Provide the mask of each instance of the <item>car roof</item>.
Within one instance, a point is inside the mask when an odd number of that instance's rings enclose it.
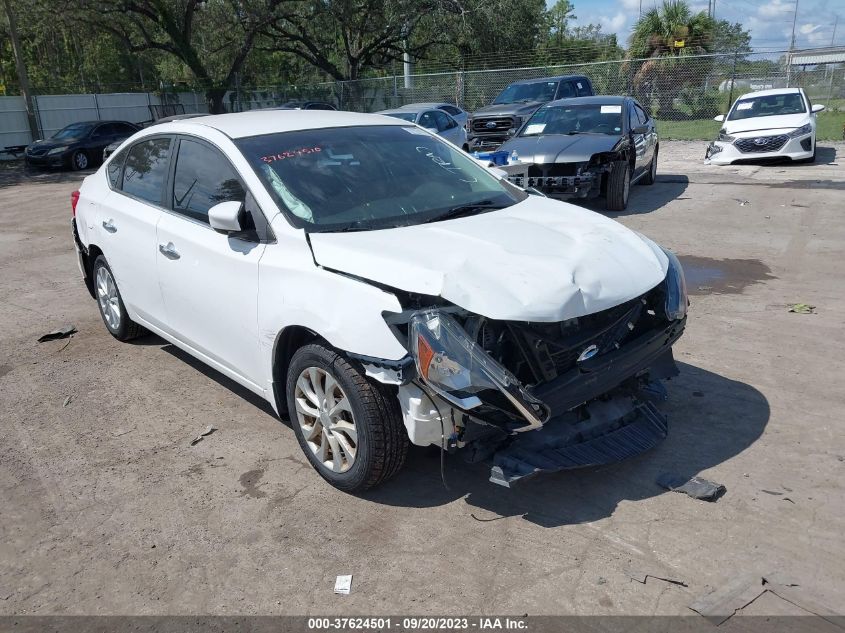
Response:
[[[438,108],[442,106],[449,106],[454,107],[460,109],[457,105],[451,103],[445,102],[422,102],[418,103],[405,104],[395,109],[398,110],[419,109],[428,108]]]
[[[623,96],[614,96],[600,95],[598,96],[592,96],[576,97],[560,99],[547,103],[545,107],[560,105],[582,105],[591,104],[614,105],[622,105],[629,97]]]
[[[326,128],[380,125],[407,125],[408,122],[375,114],[365,114],[342,111],[320,110],[261,110],[246,112],[206,116],[176,121],[155,126],[158,133],[169,131],[176,133],[183,132],[196,132],[204,128],[211,128],[219,131],[233,139],[284,132]]]
[[[412,104],[414,105],[403,106],[399,108],[391,109],[378,112],[378,114],[418,114],[424,111],[434,110],[438,109],[434,105],[422,104]]]
[[[753,92],[742,95],[737,100],[741,100],[763,96],[779,95],[784,94],[798,94],[803,91],[799,88],[780,88],[776,89],[771,89]]]
[[[556,76],[532,79],[527,79],[513,82],[508,85],[521,84],[525,84],[541,82],[558,81],[566,79],[587,79],[587,77],[583,75],[563,75],[559,76]]]

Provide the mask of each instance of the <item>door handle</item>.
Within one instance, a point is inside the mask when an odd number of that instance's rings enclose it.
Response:
[[[110,233],[115,233],[117,230],[116,226],[113,223],[113,221],[114,220],[110,219],[102,222],[102,225],[105,230]]]
[[[166,244],[159,244],[159,249],[160,253],[169,259],[176,260],[180,258],[180,254],[176,251],[175,247],[171,241]]]

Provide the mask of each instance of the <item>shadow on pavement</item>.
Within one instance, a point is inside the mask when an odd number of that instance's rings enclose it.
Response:
[[[769,420],[770,410],[766,397],[751,386],[687,364],[679,363],[682,375],[668,383],[671,399],[661,406],[670,418],[669,437],[654,450],[631,460],[614,465],[539,476],[508,490],[488,482],[489,468],[481,464],[465,464],[459,454],[446,456],[446,479],[450,489],[446,491],[440,480],[440,457],[438,448],[412,448],[405,468],[396,478],[363,496],[375,502],[397,506],[428,507],[446,504],[464,496],[467,504],[477,510],[473,515],[480,522],[507,516],[520,516],[540,526],[551,527],[595,521],[612,515],[620,502],[645,499],[667,492],[654,483],[660,474],[671,471],[688,479],[741,453],[761,436]]]
[[[624,211],[618,212],[608,211],[605,207],[605,197],[600,197],[589,200],[569,200],[572,202],[589,209],[615,218],[652,212],[661,208],[671,201],[680,198],[689,185],[689,179],[686,175],[678,174],[658,174],[656,182],[652,185],[635,185],[631,187],[628,208]]]
[[[31,167],[27,167],[22,160],[13,160],[11,161],[0,161],[0,188],[23,184],[54,184],[70,182],[80,182],[85,176],[95,173],[95,169],[80,171],[74,171]]]

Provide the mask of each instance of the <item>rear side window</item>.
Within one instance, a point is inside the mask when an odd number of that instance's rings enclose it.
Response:
[[[576,96],[576,92],[573,83],[568,81],[562,83],[560,87],[558,98],[570,98]]]
[[[137,128],[125,123],[114,123],[113,126],[113,133],[117,135],[126,136],[130,136],[136,132]]]
[[[122,189],[125,193],[156,205],[161,205],[162,201],[164,184],[167,177],[170,148],[170,139],[158,138],[137,143],[130,148],[125,162]]]
[[[107,167],[107,173],[108,179],[112,188],[116,189],[120,189],[120,180],[123,166],[128,150],[124,149],[112,158]]]
[[[172,210],[203,222],[208,222],[208,210],[216,204],[227,201],[245,201],[245,192],[232,167],[219,151],[203,143],[183,138],[179,143],[174,176]]]

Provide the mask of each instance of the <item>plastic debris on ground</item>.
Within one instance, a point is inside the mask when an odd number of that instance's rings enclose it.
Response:
[[[203,438],[207,436],[216,431],[216,428],[210,425],[205,428],[205,430],[201,432],[198,436],[191,441],[190,445],[193,446],[199,442],[203,440]]]
[[[337,575],[336,582],[334,588],[334,594],[349,595],[351,590],[352,575]]]
[[[62,328],[52,331],[43,335],[37,339],[39,343],[66,338],[77,332],[77,329],[71,325],[67,325]]]
[[[687,480],[680,476],[670,473],[665,473],[657,478],[657,484],[666,489],[671,491],[683,493],[695,499],[703,500],[712,502],[717,500],[727,491],[724,485],[715,483],[699,477],[693,477]]]
[[[811,305],[802,303],[789,304],[789,312],[801,314],[816,314],[816,306]]]

